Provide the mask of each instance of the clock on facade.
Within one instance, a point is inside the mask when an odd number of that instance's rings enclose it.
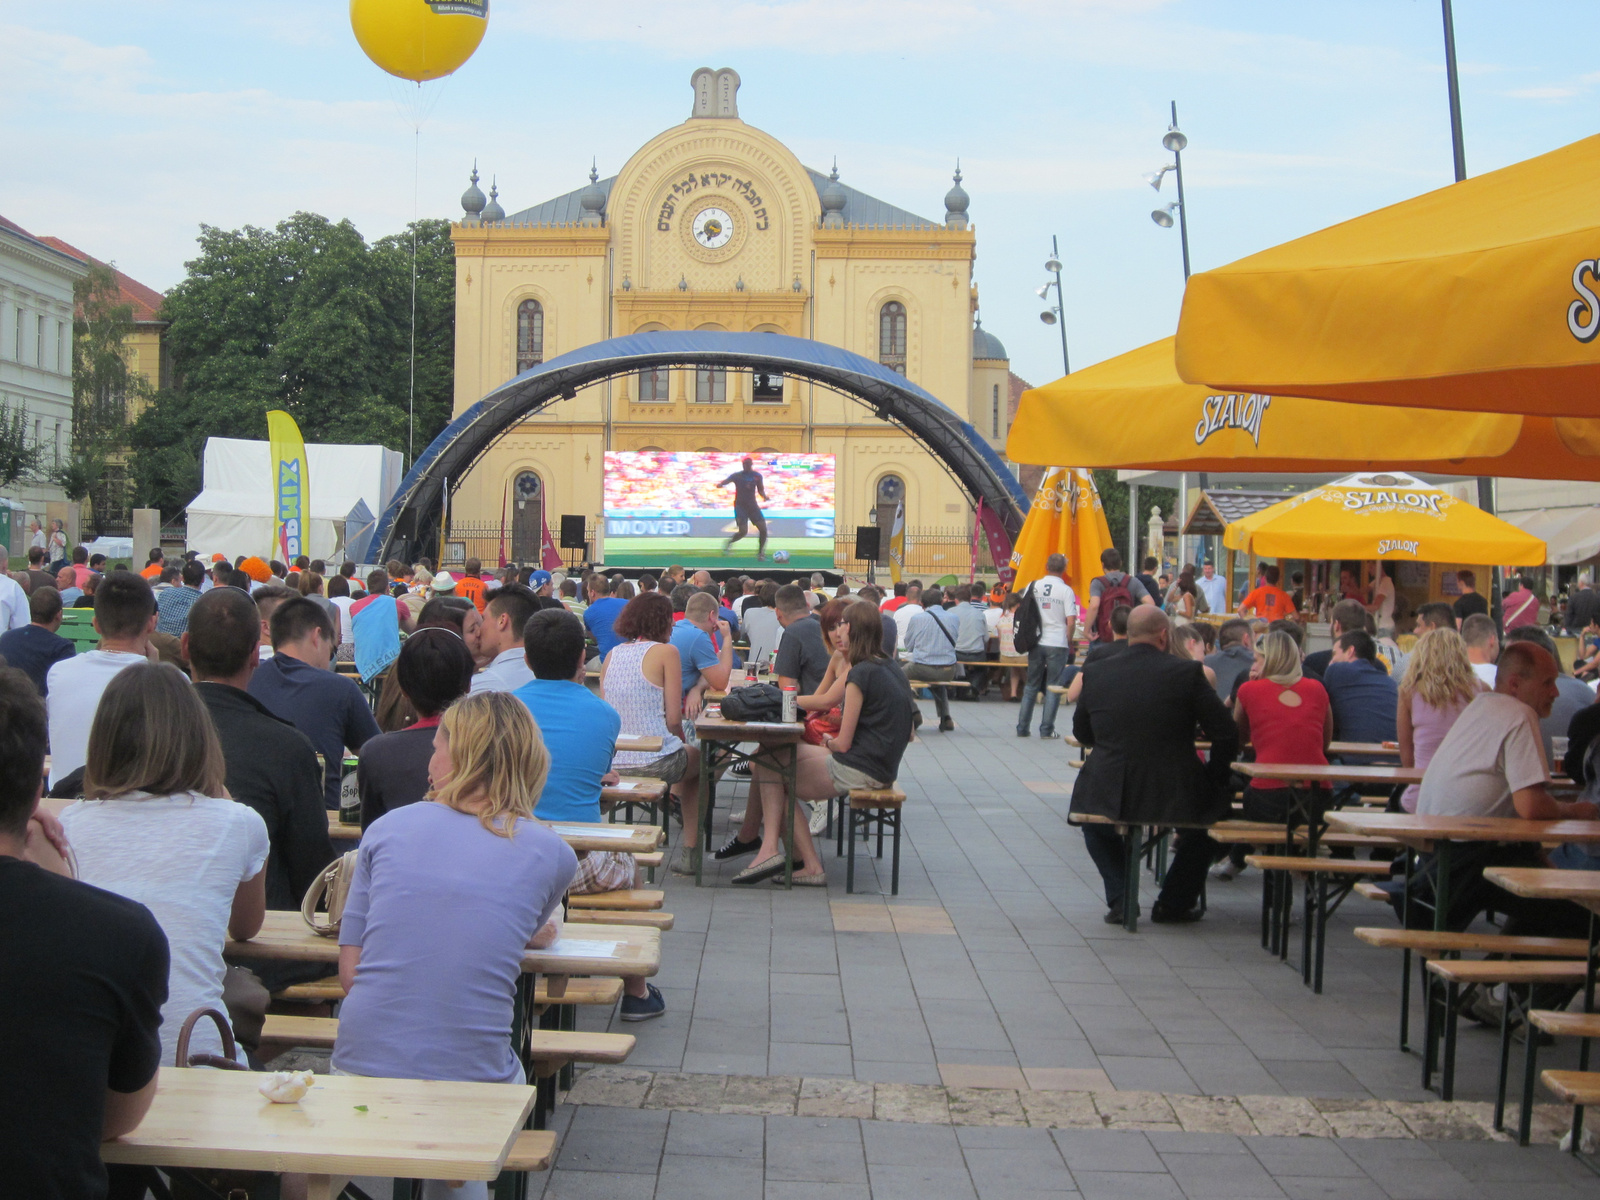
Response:
[[[692,223],[692,233],[697,243],[708,249],[719,249],[727,244],[733,235],[733,221],[725,210],[715,207],[709,207],[696,214]]]

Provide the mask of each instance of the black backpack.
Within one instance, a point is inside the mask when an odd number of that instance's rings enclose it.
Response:
[[[1028,653],[1039,644],[1042,631],[1042,615],[1033,592],[1034,584],[1030,584],[1023,596],[1014,618],[1013,631],[1013,646],[1021,653]]]
[[[721,716],[727,720],[741,722],[765,722],[782,720],[782,692],[778,686],[767,683],[756,683],[728,691],[720,703]]]

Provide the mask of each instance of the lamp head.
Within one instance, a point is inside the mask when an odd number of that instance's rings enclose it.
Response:
[[[1157,225],[1163,228],[1170,228],[1174,225],[1173,213],[1178,207],[1177,203],[1172,203],[1152,211],[1151,218]]]
[[[1055,273],[1059,273],[1062,269],[1062,263],[1055,257],[1053,256],[1044,263],[1044,268],[1048,271]]]
[[[1037,296],[1042,299],[1047,298],[1050,291],[1054,285],[1051,283],[1048,283],[1036,289]]]
[[[1047,325],[1054,325],[1058,322],[1057,310],[1053,308],[1048,308],[1040,313],[1040,320]]]
[[[1181,152],[1188,144],[1186,136],[1175,125],[1170,127],[1162,140],[1162,144],[1168,151],[1176,153]]]

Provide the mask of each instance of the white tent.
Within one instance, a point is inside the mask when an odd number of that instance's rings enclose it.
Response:
[[[277,557],[269,442],[213,437],[207,439],[203,459],[203,490],[188,506],[187,547],[207,555],[218,551],[232,557],[243,554]],[[345,520],[359,500],[373,513],[382,513],[399,486],[403,475],[401,454],[376,445],[306,445],[310,524],[306,553],[313,558],[331,558],[343,551]]]

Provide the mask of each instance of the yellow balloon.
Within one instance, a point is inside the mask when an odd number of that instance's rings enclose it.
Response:
[[[358,43],[367,56],[384,71],[399,77],[420,82],[450,75],[470,58],[486,34],[489,0],[350,0],[350,22]]]

